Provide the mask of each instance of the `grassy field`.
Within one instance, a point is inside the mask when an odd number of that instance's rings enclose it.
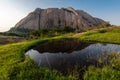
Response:
[[[64,76],[58,72],[56,71],[52,71],[46,68],[41,68],[37,67],[31,59],[27,58],[24,57],[25,52],[34,46],[41,43],[47,42],[53,40],[67,39],[72,38],[78,39],[81,41],[88,41],[97,42],[114,43],[120,43],[120,28],[108,28],[110,29],[103,28],[105,29],[93,30],[83,33],[79,33],[79,35],[75,36],[73,36],[77,34],[69,34],[67,35],[50,38],[47,38],[35,40],[27,42],[23,42],[11,44],[7,44],[7,45],[0,46],[0,80],[76,80],[79,78],[74,75],[75,74]],[[110,64],[106,65],[102,68],[98,68],[93,66],[89,67],[89,69],[85,72],[84,76],[84,80],[120,80],[120,60],[117,56],[119,55],[114,55],[114,57],[112,59]]]
[[[115,27],[111,28],[103,28],[95,30],[88,31],[82,34],[81,34],[78,36],[76,37],[83,41],[89,41],[96,42],[109,43],[118,43],[119,45],[120,41],[120,28],[118,27]]]
[[[109,58],[111,58],[110,63],[106,65],[103,66],[105,67],[100,68],[98,67],[90,66],[88,70],[85,72],[84,76],[84,80],[120,80],[120,54],[116,53],[111,54],[113,55],[109,55]]]
[[[111,56],[110,54],[111,58],[110,64],[105,65],[103,68],[100,68],[92,66],[89,67],[88,71],[85,72],[84,76],[84,80],[120,80],[120,57],[119,59],[120,55],[119,53],[115,54],[117,53],[113,53]],[[99,42],[104,43],[111,43],[120,44],[120,28],[118,27],[115,27],[111,28],[103,28],[89,31],[79,35],[80,36],[76,36],[79,40],[84,41],[97,42],[101,43]]]
[[[0,46],[0,80],[72,80],[76,79],[74,77],[70,75],[66,76],[62,76],[61,74],[56,71],[52,71],[48,69],[45,69],[37,67],[32,60],[25,58],[24,53],[25,55],[25,51],[31,48],[31,47],[36,45],[36,44],[45,42],[47,41],[60,39],[63,37],[55,37],[57,38],[45,39],[41,40],[37,40],[29,42],[24,42],[13,44],[6,45],[2,46]]]

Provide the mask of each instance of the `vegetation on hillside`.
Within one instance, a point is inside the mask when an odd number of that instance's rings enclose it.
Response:
[[[31,59],[27,58],[25,58],[25,51],[26,51],[32,47],[33,46],[34,46],[39,43],[43,43],[47,41],[53,40],[62,39],[62,37],[55,37],[57,38],[52,38],[40,40],[37,40],[29,42],[24,42],[13,44],[6,45],[2,46],[0,46],[0,80],[73,80],[77,79],[75,77],[71,75],[65,76],[61,75],[60,73],[56,71],[52,71],[46,68],[39,68]]]
[[[29,29],[19,28],[13,28],[15,27],[11,28],[8,32],[9,33],[14,33],[22,36],[26,35],[33,30]]]
[[[5,36],[21,36],[19,34],[6,32],[0,32],[0,35]]]
[[[69,33],[71,33],[75,32],[75,29],[74,29],[70,27],[66,26],[64,27],[57,27],[49,29],[46,29],[46,28],[38,30],[32,31],[29,33],[29,38],[36,39],[42,37],[52,37],[62,35]]]
[[[48,30],[49,29],[44,29],[37,31],[32,32],[29,34],[33,36],[35,39],[37,35],[37,38],[45,36],[49,38],[45,38],[31,41],[27,42],[23,42],[11,44],[0,46],[0,80],[79,80],[78,75],[77,77],[75,72],[75,74],[71,74],[64,76],[60,73],[55,70],[50,70],[47,68],[41,68],[36,65],[32,60],[24,56],[25,52],[34,46],[38,44],[44,43],[53,40],[68,39],[70,38],[77,39],[81,41],[99,42],[114,43],[120,43],[120,28],[118,27],[106,27],[98,29],[90,30],[86,32],[82,33],[78,33],[80,34],[76,36],[73,35],[75,34],[64,34],[67,33],[74,32],[74,29],[70,29],[70,30],[65,27],[62,29],[56,28]],[[113,54],[109,56],[111,60],[110,59],[110,63],[103,65],[105,66],[100,67],[90,66],[85,72],[83,76],[84,80],[119,80],[120,78],[120,61],[119,54]],[[77,32],[75,35],[78,34]],[[102,63],[101,60],[100,63]],[[52,37],[55,36],[57,37]],[[78,72],[77,75],[79,74]],[[50,35],[48,35],[49,33]],[[50,36],[50,38],[48,37]]]
[[[74,31],[76,30],[68,26],[63,26],[65,27],[61,27],[47,28],[43,28],[39,30],[24,29],[20,28],[12,28],[7,32],[0,33],[1,35],[8,36],[13,36],[24,37],[28,39],[36,39],[42,37],[50,37],[62,35],[64,34],[76,32]]]
[[[88,70],[85,72],[84,76],[84,80],[119,80],[120,78],[120,55],[119,53],[115,54],[117,53],[114,53],[111,55],[110,56],[111,59],[109,64],[105,65],[101,68],[93,66],[90,66]],[[81,33],[79,37],[78,35],[78,39],[84,41],[96,42],[109,43],[113,43],[120,44],[120,27],[113,27],[105,28],[107,27],[103,28],[102,28],[94,30],[89,31],[82,34]],[[103,57],[104,59],[104,56]]]
[[[55,36],[62,35],[69,33],[74,33],[75,31],[75,33],[88,31],[89,30],[97,28],[103,28],[111,26],[112,25],[108,22],[106,22],[101,25],[97,27],[91,27],[87,29],[83,30],[84,29],[74,29],[69,26],[60,27],[46,28],[42,28],[38,30],[27,29],[21,28],[14,28],[14,27],[9,30],[9,31],[1,33],[0,34],[6,36],[14,36],[25,37],[26,39],[26,37],[30,39],[31,38],[32,39],[36,39],[40,37],[51,37]]]
[[[105,66],[101,68],[92,66],[90,66],[88,70],[85,72],[84,76],[84,80],[120,80],[120,54],[118,53],[114,53],[112,54],[107,56],[110,61],[110,63],[105,65]],[[105,56],[102,57],[105,58]],[[106,60],[105,62],[107,62]]]
[[[118,27],[110,27],[108,28],[102,28],[94,30],[88,31],[82,34],[79,35],[81,36],[77,36],[80,40],[87,41],[97,42],[108,43],[120,43],[120,28]]]

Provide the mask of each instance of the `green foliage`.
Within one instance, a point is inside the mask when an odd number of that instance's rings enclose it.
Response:
[[[21,28],[13,28],[15,27],[12,28],[7,32],[19,34],[22,33],[26,34],[27,33],[31,32],[33,30]]]
[[[8,67],[6,66],[5,68],[7,69],[6,73],[8,74],[6,75],[3,74],[0,78],[0,80],[67,80],[65,79],[69,80],[67,79],[72,80],[75,79],[71,76],[67,76],[65,77],[61,75],[61,74],[54,70],[52,71],[46,68],[39,68],[39,67],[35,65],[33,61],[29,59],[26,59],[25,61],[17,65],[16,64]]]
[[[100,24],[100,27],[105,28],[106,27],[110,27],[112,25],[108,22],[104,22],[101,26]]]
[[[32,60],[28,58],[25,58],[25,51],[26,51],[32,47],[40,43],[44,43],[44,42],[53,40],[64,39],[61,37],[56,37],[54,38],[48,38],[40,40],[37,40],[29,42],[24,42],[20,43],[12,44],[1,46],[0,47],[0,80],[75,80],[75,77],[71,76],[73,75],[64,76],[59,73],[58,72],[54,70],[52,71],[46,68],[41,68],[36,66]]]
[[[90,66],[88,70],[86,71],[85,72],[84,76],[84,80],[120,80],[120,57],[119,59],[120,55],[120,54],[117,53],[116,55],[116,53],[111,55],[110,54],[109,59],[111,59],[109,63],[105,61],[108,61],[104,58],[105,56],[102,58],[98,60],[102,65],[103,63],[103,67],[102,68],[93,66]],[[112,27],[108,28],[104,28],[96,30],[92,30],[84,33],[79,36],[78,35],[78,39],[82,40],[83,41],[89,41],[96,42],[115,43],[120,43],[120,28],[118,27]]]
[[[48,29],[49,28],[43,28],[39,30],[34,30],[19,28],[11,28],[8,32],[2,33],[2,34],[10,36],[15,36],[13,35],[17,36],[30,38],[35,39],[42,37],[51,37],[61,35],[67,33],[73,32],[76,31],[72,28],[67,26],[63,27],[56,27]]]
[[[100,29],[99,28],[98,33],[106,33],[107,31],[107,29]]]
[[[88,71],[85,72],[84,76],[84,80],[120,80],[120,57],[119,59],[120,54],[116,53],[114,53],[108,57],[112,56],[111,57],[110,63],[106,65],[102,68],[100,68],[92,66],[89,67]]]
[[[99,30],[93,31],[95,30],[89,31],[84,33],[79,36],[78,35],[78,39],[85,41],[99,42],[103,42],[112,43],[120,43],[120,28],[118,27],[114,27],[116,28],[108,29],[109,30],[105,29]]]
[[[88,36],[95,34],[97,32],[94,32],[88,31],[83,34],[83,35]]]
[[[85,73],[84,80],[119,80],[120,78],[120,71],[112,69],[112,68],[108,66],[101,68],[103,69],[99,68],[97,68],[92,66],[90,67],[89,67],[88,71]]]
[[[113,29],[109,30],[109,32],[116,33],[120,33],[120,27],[114,27]]]
[[[28,29],[18,28],[11,28],[10,30],[5,33],[10,34],[16,34],[17,36],[26,37],[29,35],[27,34],[33,30]],[[13,35],[8,35],[11,36]]]
[[[49,41],[55,40],[66,39],[66,36],[69,37],[73,36],[73,34],[70,34],[70,35],[63,36],[65,35],[55,37],[53,38],[46,38],[38,40],[36,40],[28,42],[24,42],[15,44],[11,44],[2,46],[0,46],[0,80],[77,80],[77,77],[74,75],[70,75],[64,76],[62,75],[58,72],[54,70],[52,71],[46,68],[41,68],[37,67],[31,59],[25,57],[24,55],[27,50],[38,44],[43,43]],[[119,55],[113,54],[112,53],[110,64],[107,64],[101,68],[96,67],[92,66],[91,65],[87,71],[86,70],[84,76],[84,80],[119,80],[120,78],[120,62]],[[120,43],[120,28],[113,28],[108,30],[101,29],[103,30],[89,31],[79,35],[81,36],[77,36],[73,37],[76,39],[77,38],[82,41],[90,41],[105,42],[116,43]],[[38,33],[42,33],[42,35],[46,35],[44,34],[48,35],[48,31],[50,33],[54,33],[55,36],[57,34],[62,31],[59,29],[52,30],[48,30],[44,29],[44,30],[32,33],[36,36],[42,36]],[[105,63],[103,61],[102,59],[99,61],[102,61],[101,63]],[[80,73],[73,72],[77,75]],[[70,31],[67,29],[69,31],[62,32],[65,33]]]
[[[49,29],[44,28],[44,29],[37,30],[30,32],[29,36],[30,34],[29,38],[36,39],[36,38],[45,37],[52,37],[62,35],[68,33],[76,31],[72,28],[67,26],[64,27],[57,27]]]
[[[7,36],[21,36],[21,35],[14,33],[4,32],[0,32],[0,35]]]

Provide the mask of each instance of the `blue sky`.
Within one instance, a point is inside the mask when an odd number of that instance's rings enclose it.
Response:
[[[120,25],[120,0],[0,0],[0,32],[3,31],[9,30],[12,26],[13,28],[15,24],[24,17],[30,12],[34,10],[34,9],[38,7],[41,8],[58,7],[56,8],[67,7],[74,7],[72,8],[83,10],[87,12],[93,16],[96,17],[103,19],[110,22],[112,24],[116,25]]]

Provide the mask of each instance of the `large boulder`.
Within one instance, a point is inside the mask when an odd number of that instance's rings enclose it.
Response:
[[[15,29],[16,28],[31,29],[36,30],[43,28],[47,28],[60,27],[69,26],[75,29],[86,29],[90,27],[93,27],[101,25],[103,22],[104,24],[104,21],[100,19],[93,17],[87,13],[82,10],[74,10],[73,8],[69,7],[67,8],[60,8],[62,9],[56,8],[50,8],[44,9],[38,8],[34,11],[29,14],[28,15],[28,16],[24,18],[15,25]]]

